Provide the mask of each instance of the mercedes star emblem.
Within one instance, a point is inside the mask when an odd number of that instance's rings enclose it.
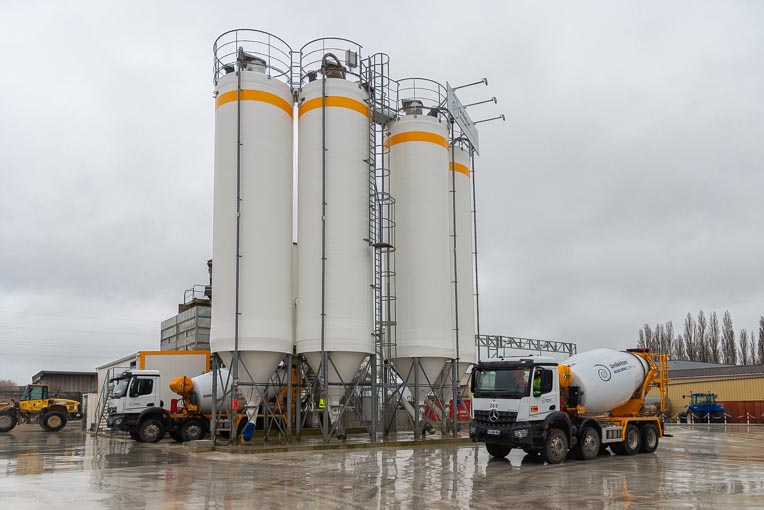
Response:
[[[498,415],[498,411],[494,409],[495,410],[491,410],[489,415],[489,419],[491,422],[495,422],[498,421],[499,417]]]

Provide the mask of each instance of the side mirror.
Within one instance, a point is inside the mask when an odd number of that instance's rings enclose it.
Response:
[[[475,370],[473,370],[470,377],[470,393],[474,393],[476,385],[476,378],[479,371]]]

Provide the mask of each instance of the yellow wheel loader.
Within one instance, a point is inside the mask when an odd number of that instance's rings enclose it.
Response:
[[[46,431],[55,432],[64,428],[69,420],[77,420],[82,419],[81,403],[73,400],[57,398],[49,398],[47,385],[26,385],[19,401],[0,402],[0,433],[8,432],[14,429],[19,422],[37,423]]]

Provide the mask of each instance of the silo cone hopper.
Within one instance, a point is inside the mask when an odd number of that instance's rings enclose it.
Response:
[[[268,351],[239,351],[239,358],[238,375],[240,382],[264,384],[270,381],[285,353]],[[262,393],[267,390],[250,386],[239,387],[239,391],[246,399],[247,403],[246,408],[248,422],[255,423],[259,407],[262,402]],[[226,366],[232,371],[232,364],[233,352],[227,351],[218,353]]]
[[[416,402],[421,405],[425,402],[428,394],[431,390],[437,392],[438,383],[442,371],[446,363],[446,359],[441,357],[419,357],[419,365],[414,365],[415,358],[399,358],[395,359],[395,365],[399,375],[404,381],[414,396],[415,390],[415,381],[418,382],[418,389],[415,396]]]
[[[342,401],[350,387],[367,353],[351,351],[335,351],[328,353],[327,380],[328,385],[326,399],[326,405],[329,410],[329,416],[333,424],[340,418],[342,406],[346,403]],[[319,378],[324,371],[321,367],[321,352],[307,352],[303,354],[307,362]],[[343,432],[338,428],[338,436]]]

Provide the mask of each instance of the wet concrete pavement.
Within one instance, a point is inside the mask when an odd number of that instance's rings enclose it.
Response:
[[[16,509],[55,508],[139,508],[162,509],[199,508],[447,508],[764,508],[764,427],[726,426],[673,426],[669,430],[675,437],[663,439],[656,453],[628,457],[602,456],[589,462],[569,460],[557,466],[543,465],[539,459],[514,450],[506,460],[490,459],[482,445],[446,445],[365,450],[255,454],[192,453],[186,448],[170,441],[150,446],[121,438],[95,437],[70,427],[59,433],[46,433],[38,427],[26,425],[0,436],[0,508]]]

